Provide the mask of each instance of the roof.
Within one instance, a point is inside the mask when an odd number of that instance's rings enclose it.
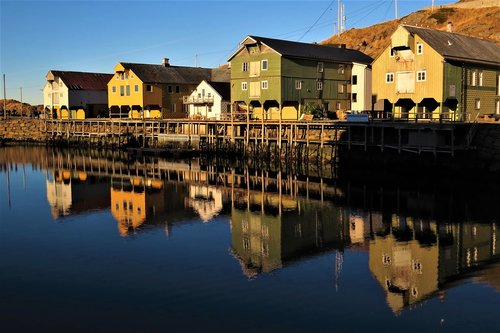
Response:
[[[55,78],[53,77],[59,77],[69,89],[74,90],[107,90],[107,84],[112,78],[114,74],[100,73],[78,72],[72,71],[68,71],[50,70],[47,76],[48,81]]]
[[[454,33],[415,26],[403,25],[404,28],[412,34],[416,34],[432,47],[435,51],[442,55],[445,59],[459,61],[478,63],[493,65],[500,65],[500,47],[494,43],[476,38]]]
[[[156,83],[179,84],[197,84],[204,80],[208,81],[212,80],[212,75],[217,76],[216,79],[220,80],[224,79],[224,71],[219,72],[209,68],[175,66],[168,66],[152,64],[148,64],[126,63],[122,62],[120,63],[124,68],[132,70],[144,83]]]
[[[370,64],[374,60],[367,55],[357,50],[345,48],[340,48],[331,46],[297,42],[276,39],[254,36],[248,36],[245,40],[249,38],[258,43],[261,43],[269,47],[285,57],[300,58],[347,63],[357,62],[364,64]],[[234,54],[233,54],[229,60],[233,58],[244,46],[243,46]]]
[[[228,101],[230,100],[230,83],[228,82],[206,82],[215,89],[221,96],[223,100]]]

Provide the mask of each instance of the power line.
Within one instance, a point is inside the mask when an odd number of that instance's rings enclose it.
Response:
[[[309,28],[298,40],[298,41],[302,40],[302,39],[307,33],[311,31],[311,30],[319,21],[333,4],[335,0],[334,0],[330,2],[330,3],[320,16],[318,18]]]

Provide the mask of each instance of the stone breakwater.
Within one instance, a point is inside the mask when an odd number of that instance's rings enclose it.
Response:
[[[12,119],[0,120],[0,140],[6,142],[21,142],[44,143],[46,142],[48,137],[45,128],[45,124],[43,120],[38,119],[20,118]]]

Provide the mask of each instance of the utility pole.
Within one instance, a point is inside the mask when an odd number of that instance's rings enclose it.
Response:
[[[195,57],[195,67],[198,67],[198,54],[196,54]]]
[[[4,99],[3,108],[3,115],[4,119],[7,119],[6,112],[6,83],[5,74],[3,74],[3,95]]]
[[[22,118],[23,115],[23,98],[22,87],[20,87],[20,114]]]
[[[398,19],[398,0],[395,0],[395,19]]]
[[[432,0],[431,12],[435,11],[434,10],[434,8],[435,0]]]

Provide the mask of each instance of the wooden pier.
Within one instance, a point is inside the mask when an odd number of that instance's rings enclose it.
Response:
[[[44,128],[47,135],[54,140],[62,140],[70,142],[84,141],[105,146],[119,146],[130,145],[141,148],[158,149],[181,145],[203,151],[232,152],[268,154],[270,149],[284,150],[292,154],[298,150],[334,148],[343,147],[350,150],[354,148],[364,150],[376,148],[382,151],[390,149],[415,153],[449,154],[453,155],[457,151],[471,149],[469,137],[474,128],[472,123],[445,123],[421,122],[417,123],[378,121],[363,123],[340,121],[242,121],[215,121],[182,119],[176,120],[152,120],[89,119],[85,120],[46,120]]]

